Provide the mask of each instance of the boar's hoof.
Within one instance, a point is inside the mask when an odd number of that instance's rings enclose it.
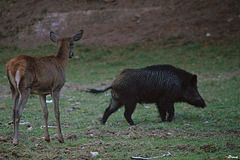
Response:
[[[129,125],[134,126],[135,124],[136,123],[133,122],[129,123]]]
[[[173,120],[173,117],[168,117],[167,121],[170,122]]]
[[[106,121],[102,120],[99,122],[103,125],[105,125]]]

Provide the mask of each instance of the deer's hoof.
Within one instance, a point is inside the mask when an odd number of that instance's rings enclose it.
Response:
[[[58,141],[61,143],[64,143],[64,139],[61,137],[59,139],[58,137]]]
[[[47,142],[50,142],[50,138],[45,138],[46,143]]]
[[[18,145],[18,140],[13,139],[15,140],[13,140],[13,145],[16,146]]]

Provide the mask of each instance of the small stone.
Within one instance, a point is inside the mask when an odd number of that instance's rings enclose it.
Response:
[[[99,152],[91,152],[93,151],[89,152],[93,155],[91,156],[95,156],[99,155]]]

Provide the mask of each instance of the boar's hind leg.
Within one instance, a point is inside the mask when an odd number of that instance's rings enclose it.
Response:
[[[130,125],[134,125],[134,123],[131,117],[131,116],[134,111],[136,107],[136,103],[128,103],[130,104],[125,104],[125,110],[124,114],[125,118]]]
[[[118,109],[123,105],[121,103],[117,101],[112,98],[111,97],[109,107],[105,110],[104,115],[102,118],[101,123],[104,124],[105,124],[109,116],[116,111],[118,110],[116,109]]]

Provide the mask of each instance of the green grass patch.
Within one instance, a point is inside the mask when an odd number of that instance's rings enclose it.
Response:
[[[161,42],[153,44],[145,44],[141,43],[123,46],[110,47],[100,46],[88,46],[76,43],[74,50],[75,56],[70,60],[66,72],[67,82],[61,93],[60,105],[62,130],[66,142],[60,145],[56,139],[56,128],[49,128],[51,143],[44,142],[44,131],[43,127],[44,123],[43,115],[38,96],[33,94],[29,99],[21,118],[25,122],[29,122],[32,129],[29,129],[29,125],[20,125],[19,140],[20,144],[16,147],[12,145],[13,131],[13,125],[8,123],[12,121],[12,104],[9,86],[6,76],[5,65],[11,58],[22,54],[39,57],[56,54],[57,46],[50,45],[24,49],[13,47],[0,46],[0,159],[119,159],[129,159],[133,156],[154,157],[171,152],[171,156],[164,159],[223,159],[229,155],[240,157],[240,105],[239,101],[240,95],[240,42],[235,40],[230,42],[194,43],[177,44],[169,42]],[[185,103],[175,103],[175,119],[170,123],[161,123],[156,107],[152,104],[138,105],[133,115],[136,126],[129,126],[123,116],[124,108],[120,109],[109,117],[106,125],[98,124],[105,109],[109,104],[110,96],[108,92],[99,96],[94,96],[84,92],[86,88],[102,87],[110,84],[113,79],[124,69],[144,67],[156,64],[171,64],[198,75],[198,85],[199,91],[207,103],[207,107],[203,109],[196,108]],[[48,102],[49,116],[49,126],[56,126],[52,104]],[[91,152],[99,152],[97,156],[92,156]],[[51,101],[51,96],[46,98]]]

